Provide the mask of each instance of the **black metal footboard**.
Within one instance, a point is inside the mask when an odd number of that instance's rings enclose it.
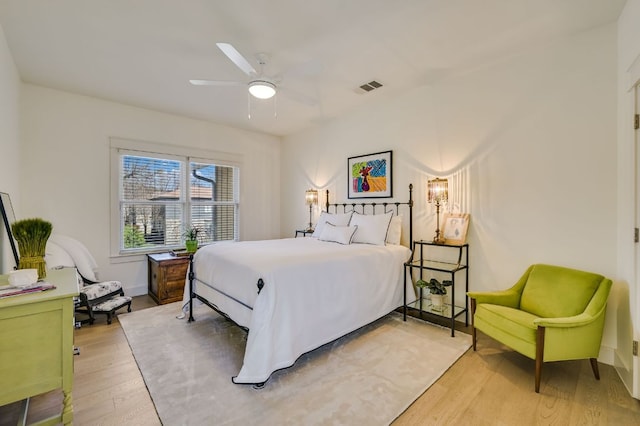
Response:
[[[240,328],[248,332],[248,328],[240,325],[230,317],[216,305],[201,295],[197,294],[194,290],[194,282],[196,279],[194,269],[193,254],[189,254],[189,268],[188,272],[189,288],[189,315],[188,322],[196,321],[193,315],[193,300],[197,299],[215,311],[226,319],[232,322]],[[206,285],[215,291],[227,297],[240,304],[248,309],[253,310],[253,308],[245,303],[222,291],[209,284],[199,281],[203,284]],[[262,278],[259,278],[256,284],[259,294],[264,286],[264,282]]]

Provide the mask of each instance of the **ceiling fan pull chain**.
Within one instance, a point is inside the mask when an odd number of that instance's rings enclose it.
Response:
[[[247,93],[248,109],[248,118],[250,121],[251,117],[251,96],[248,91]]]

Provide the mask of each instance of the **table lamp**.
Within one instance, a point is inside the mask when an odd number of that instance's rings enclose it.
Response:
[[[437,224],[436,233],[433,242],[437,244],[444,244],[444,239],[441,235],[439,222],[440,206],[448,201],[448,183],[447,179],[435,178],[437,179],[428,180],[428,203],[436,203]]]
[[[318,191],[314,189],[308,189],[305,193],[305,201],[308,206],[309,204],[309,225],[306,231],[313,232],[312,215],[313,206],[318,203]]]

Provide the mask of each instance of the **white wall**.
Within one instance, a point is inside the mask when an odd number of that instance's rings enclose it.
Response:
[[[640,0],[628,0],[618,22],[618,148],[618,210],[617,225],[618,247],[618,275],[620,282],[618,293],[619,297],[614,299],[617,315],[618,346],[614,363],[623,381],[634,397],[640,398],[640,362],[637,356],[632,356],[632,340],[640,341],[640,295],[637,272],[638,244],[634,244],[631,231],[635,227],[639,226],[636,219],[639,185],[635,182],[636,170],[635,158],[637,150],[632,121],[634,112],[635,93],[631,88],[640,78],[640,4]]]
[[[16,215],[19,213],[20,194],[19,189],[20,150],[19,133],[19,102],[21,81],[11,54],[8,48],[2,27],[0,27],[0,191],[10,194]],[[0,273],[6,273],[12,269],[15,264],[4,227],[0,222]]]
[[[416,190],[416,239],[432,239],[435,226],[434,211],[426,202],[425,189],[428,176],[464,172],[469,182],[466,194],[471,221],[468,239],[470,246],[470,288],[474,290],[505,288],[513,284],[531,263],[544,262],[597,272],[612,278],[616,277],[616,41],[616,26],[610,25],[527,50],[448,78],[432,86],[418,88],[398,99],[379,103],[313,130],[284,139],[281,162],[287,166],[282,175],[282,236],[291,235],[293,223],[301,227],[308,219],[308,211],[303,203],[303,192],[309,186],[330,189],[333,201],[346,200],[346,157],[393,149],[394,195],[400,200],[406,198],[406,185],[412,181]],[[604,347],[615,348],[615,316],[608,318]],[[606,362],[611,363],[611,350],[600,354]]]
[[[84,242],[98,261],[101,278],[122,280],[130,295],[147,293],[147,262],[137,257],[134,262],[121,262],[109,258],[110,189],[109,138],[115,137],[232,153],[242,155],[240,215],[242,240],[278,237],[280,232],[280,139],[209,123],[31,85],[25,84],[22,91],[21,119],[22,127],[22,159],[20,170],[23,216],[28,217],[38,216],[53,222],[55,232],[72,236]]]

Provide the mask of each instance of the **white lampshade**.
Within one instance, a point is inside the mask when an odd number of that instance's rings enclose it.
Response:
[[[257,80],[249,83],[249,90],[250,94],[257,98],[262,99],[268,99],[274,96],[276,92],[275,85],[267,81]]]

